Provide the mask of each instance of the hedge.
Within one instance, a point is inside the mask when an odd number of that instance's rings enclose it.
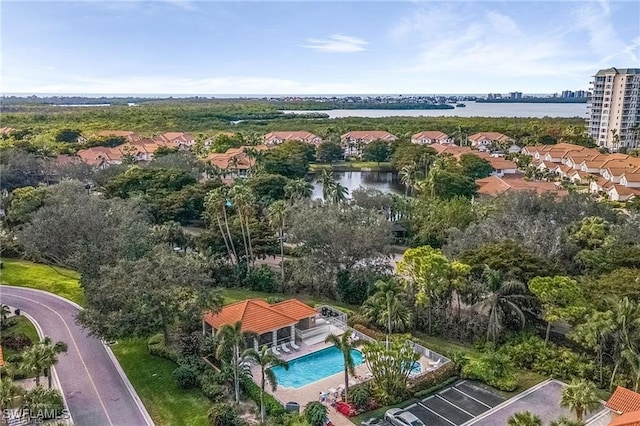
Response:
[[[240,384],[245,394],[255,402],[259,407],[260,405],[261,387],[254,383],[252,379],[248,377],[240,377]],[[266,413],[271,416],[279,416],[285,414],[285,410],[282,404],[269,393],[265,392],[263,399]]]
[[[457,375],[456,367],[453,362],[448,362],[435,370],[430,371],[418,377],[409,380],[409,388],[412,392],[416,393],[433,387],[439,385],[448,380],[448,379]]]
[[[164,340],[164,336],[161,334],[156,334],[148,339],[147,344],[149,354],[163,358],[168,359],[174,362],[177,362],[178,357],[177,353],[166,346]]]

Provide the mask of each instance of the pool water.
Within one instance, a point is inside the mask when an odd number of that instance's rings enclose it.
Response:
[[[281,386],[296,389],[339,373],[344,372],[344,361],[342,352],[334,347],[330,347],[289,361],[289,369],[286,370],[282,367],[274,367],[272,370],[276,376],[278,385]],[[360,351],[353,349],[351,352],[355,367],[363,364],[363,356]]]

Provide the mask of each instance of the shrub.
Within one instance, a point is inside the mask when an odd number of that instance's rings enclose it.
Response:
[[[64,406],[61,394],[57,390],[44,388],[43,386],[38,386],[26,392],[23,399],[24,406],[34,413],[37,413],[37,416],[42,419],[46,419],[53,418],[62,414]]]
[[[379,331],[374,330],[360,324],[354,324],[353,328],[358,331],[373,338],[374,339],[380,341],[384,341],[386,338],[386,334]]]
[[[211,408],[208,414],[209,426],[239,426],[245,423],[239,417],[233,406],[227,403],[215,403]]]
[[[304,414],[307,421],[311,426],[319,426],[324,425],[325,419],[327,415],[328,409],[325,405],[317,401],[313,401],[307,405],[304,411]]]
[[[178,388],[183,389],[189,389],[197,387],[198,383],[197,376],[195,372],[190,368],[183,366],[179,366],[173,371],[172,376]]]
[[[456,365],[452,362],[448,362],[437,369],[426,373],[409,381],[409,389],[414,392],[419,392],[429,388],[432,388],[441,384],[457,374]]]
[[[368,402],[371,397],[371,392],[368,386],[358,386],[351,389],[348,396],[350,401],[358,408],[363,408]]]
[[[516,389],[517,385],[517,379],[514,370],[513,365],[510,360],[506,355],[496,352],[490,352],[477,359],[471,360],[462,368],[462,376],[466,378],[478,380],[488,385],[504,391],[512,391]]]
[[[149,338],[147,343],[148,349],[149,354],[170,360],[176,362],[178,357],[176,353],[165,345],[164,338],[162,334],[158,334]]]
[[[203,374],[200,379],[201,389],[204,395],[213,402],[219,402],[223,401],[226,397],[227,393],[227,388],[223,385],[224,381],[215,373],[210,370]]]
[[[32,343],[29,337],[24,333],[19,332],[9,334],[2,337],[2,346],[8,349],[11,349],[15,351],[20,352],[29,347]]]
[[[260,402],[261,389],[258,385],[254,383],[250,377],[241,377],[240,382],[243,392],[259,406]],[[271,395],[265,392],[263,399],[266,413],[271,416],[279,416],[285,413],[284,407]]]
[[[279,285],[278,277],[271,267],[263,265],[258,268],[252,269],[248,275],[245,278],[243,282],[245,287],[251,290],[270,293],[274,293],[278,291]]]

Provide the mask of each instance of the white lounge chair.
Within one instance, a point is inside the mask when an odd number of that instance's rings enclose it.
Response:
[[[287,347],[286,342],[284,343],[282,343],[281,348],[283,352],[288,354],[289,353],[292,351]]]
[[[275,355],[279,356],[280,354],[280,353],[275,345],[271,349],[274,355]]]
[[[293,340],[289,342],[290,345],[292,349],[296,350],[294,351],[299,351],[300,349],[300,348]]]

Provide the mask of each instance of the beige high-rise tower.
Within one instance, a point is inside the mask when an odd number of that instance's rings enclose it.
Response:
[[[617,151],[623,148],[640,148],[640,68],[631,68],[625,69],[609,68],[597,72],[592,81],[592,95],[589,105],[589,120],[587,124],[587,132],[594,139],[598,146],[606,147],[613,151]]]

